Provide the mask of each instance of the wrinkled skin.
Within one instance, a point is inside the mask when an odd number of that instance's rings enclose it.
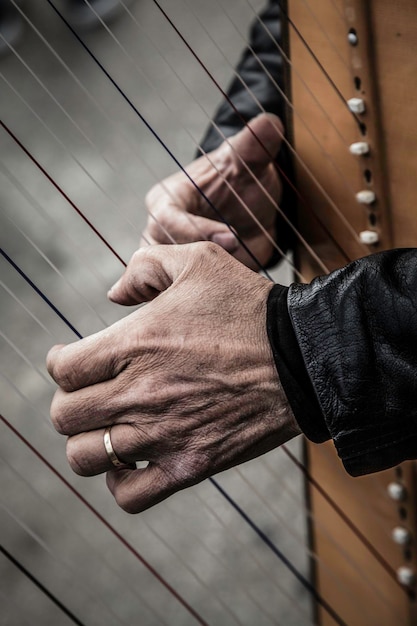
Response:
[[[266,332],[266,302],[271,283],[242,265],[214,243],[197,243],[183,246],[151,246],[135,253],[124,275],[108,294],[112,301],[125,305],[151,301],[112,326],[78,342],[52,348],[47,359],[48,370],[59,386],[52,403],[51,416],[57,431],[68,436],[67,457],[74,472],[86,476],[107,472],[107,484],[119,505],[131,514],[142,511],[179,490],[276,447],[299,433],[276,372]],[[115,453],[127,465],[119,469],[113,468],[103,445],[104,428],[112,425],[111,436]],[[140,460],[149,461],[145,469],[136,469],[133,463]]]
[[[281,192],[281,182],[272,161],[281,146],[283,128],[279,118],[271,114],[262,114],[250,121],[247,127],[209,154],[194,161],[186,168],[187,172],[248,247],[261,264],[265,265],[272,256],[275,233],[275,224]],[[186,243],[207,240],[217,243],[250,268],[259,270],[260,266],[248,253],[230,230],[183,172],[178,172],[153,187],[147,195],[146,204],[150,215],[143,236],[143,243],[154,244]]]

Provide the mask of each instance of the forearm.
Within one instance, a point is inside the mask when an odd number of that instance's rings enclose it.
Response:
[[[417,299],[417,249],[391,251],[361,259],[326,277],[317,279],[309,285],[292,285],[287,294],[288,316],[277,323],[276,313],[283,313],[282,294],[277,287],[273,289],[269,299],[268,322],[270,339],[281,380],[300,427],[310,439],[319,442],[331,437],[348,472],[357,475],[378,471],[417,456],[417,408],[414,400],[417,383]],[[292,339],[300,352],[290,348]],[[282,336],[285,328],[291,339]]]

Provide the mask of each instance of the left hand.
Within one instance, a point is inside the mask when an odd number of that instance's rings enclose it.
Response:
[[[222,143],[217,149],[195,160],[185,168],[191,180],[181,170],[154,186],[146,195],[146,203],[149,214],[148,222],[143,234],[142,244],[188,243],[205,240],[212,241],[220,245],[248,267],[257,271],[268,263],[274,251],[276,222],[282,189],[281,181],[273,161],[280,148],[283,135],[283,127],[279,118],[272,114],[263,113],[248,122],[242,130]],[[220,214],[251,252],[251,256],[221,219]],[[202,191],[218,212],[205,200],[198,189]]]
[[[68,346],[54,346],[48,356],[48,370],[59,386],[51,406],[51,416],[57,431],[68,436],[67,455],[73,471],[86,476],[107,472],[107,484],[120,506],[130,513],[142,511],[181,489],[196,483],[213,474],[257,456],[279,445],[299,432],[278,377],[266,332],[266,303],[271,283],[243,266],[217,245],[210,243],[198,243],[179,246],[157,246],[140,249],[133,257],[125,273],[108,295],[113,301],[128,305],[154,300],[105,330]],[[145,470],[130,466],[114,469],[102,444],[105,427],[111,427],[112,444],[118,457],[128,465],[140,460],[149,461]]]

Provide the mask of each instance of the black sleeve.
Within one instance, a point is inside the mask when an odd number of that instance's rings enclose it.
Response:
[[[316,279],[309,285],[293,284],[285,295],[286,307],[282,303],[282,288],[274,286],[268,301],[268,331],[281,380],[299,425],[312,441],[322,441],[331,436],[348,473],[358,475],[382,470],[408,459],[417,459],[417,249],[403,249],[385,252],[356,261],[328,276]]]
[[[246,122],[259,114],[264,110],[279,116],[285,125],[289,123],[289,115],[283,94],[287,91],[288,76],[286,63],[280,51],[284,47],[285,30],[284,26],[286,22],[282,17],[281,10],[276,0],[270,0],[266,8],[252,24],[248,46],[243,53],[236,70],[238,76],[234,78],[227,90],[227,97],[219,107],[207,132],[200,145],[204,152],[210,152],[219,146],[225,137],[230,137],[242,129]],[[278,170],[286,174],[282,178],[283,188],[280,207],[284,214],[294,222],[295,218],[294,212],[295,200],[293,189],[293,169],[288,147],[284,143],[276,159]],[[293,246],[294,240],[293,231],[277,212],[275,231],[277,244],[284,252]],[[268,267],[278,262],[280,258],[276,252],[268,264]],[[196,156],[201,156],[199,151]]]

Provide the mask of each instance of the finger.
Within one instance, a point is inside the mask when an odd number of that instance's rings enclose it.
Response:
[[[237,248],[239,243],[234,234],[226,224],[218,221],[197,215],[189,211],[189,206],[183,206],[179,203],[175,205],[167,203],[163,199],[159,201],[159,206],[152,208],[152,217],[148,222],[147,230],[150,240],[154,243],[170,244],[175,243],[180,244],[197,242],[198,241],[213,241],[232,254]],[[197,189],[193,191],[197,194]]]
[[[129,345],[126,333],[120,331],[120,327],[126,323],[122,320],[106,329],[68,345],[57,345],[51,348],[46,357],[46,363],[49,374],[62,389],[69,392],[89,385],[116,377],[128,364]],[[117,341],[114,340],[117,333]]]
[[[119,380],[112,380],[81,388],[72,392],[67,392],[61,389],[57,390],[51,403],[50,416],[56,430],[61,434],[71,436],[84,432],[107,427],[124,420],[126,423],[126,402],[123,392],[123,385]]]
[[[237,154],[249,165],[257,165],[269,162],[276,157],[281,145],[284,132],[283,126],[279,118],[273,114],[263,113],[249,121],[248,125],[229,140],[229,143]]]
[[[107,453],[104,441],[105,428],[79,434],[68,438],[66,451],[69,464],[75,473],[82,476],[91,476],[100,474],[115,468],[114,464]],[[134,428],[129,425],[116,425],[111,427],[110,436],[111,446],[118,460],[131,469],[136,469],[135,461],[146,461],[149,447],[144,441],[143,436],[139,439]]]
[[[145,469],[129,470],[113,470],[108,472],[106,478],[108,488],[121,508],[128,513],[133,514],[141,512],[160,502],[182,488],[171,479],[169,475],[158,465],[150,463]]]
[[[152,300],[163,291],[169,288],[180,276],[203,256],[208,254],[215,255],[221,252],[220,248],[210,242],[201,242],[179,246],[152,246],[139,249],[135,252],[124,273],[117,283],[108,292],[109,299],[120,304],[131,305]]]

